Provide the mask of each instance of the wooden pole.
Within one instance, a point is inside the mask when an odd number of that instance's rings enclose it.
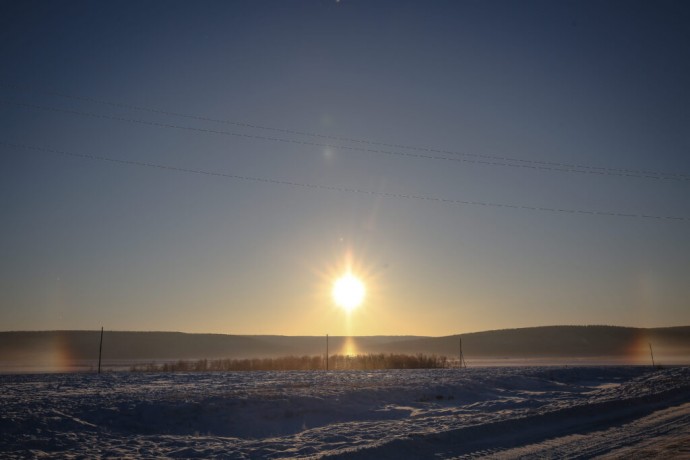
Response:
[[[98,374],[102,373],[101,372],[101,359],[102,353],[103,333],[103,326],[101,329],[100,341],[99,350],[98,370]]]
[[[460,336],[459,338],[459,367],[462,368],[466,368],[466,362],[465,362],[463,353],[462,348],[462,340]]]
[[[326,335],[326,368],[327,372],[329,368],[329,337],[327,333]]]
[[[649,344],[650,351],[653,367],[653,368],[657,367],[655,365],[653,353],[651,342],[647,343]]]

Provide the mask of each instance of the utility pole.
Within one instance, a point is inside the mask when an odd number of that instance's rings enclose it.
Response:
[[[326,371],[330,370],[329,369],[329,337],[327,333],[326,335]]]
[[[462,340],[460,336],[459,339],[459,367],[461,368],[465,368],[467,367],[464,358],[462,347]]]
[[[654,360],[653,352],[651,342],[647,343],[649,344],[650,351],[653,367],[654,368],[656,368]]]
[[[98,374],[102,373],[101,372],[101,359],[102,353],[103,333],[103,326],[101,329],[100,340],[99,351],[98,370]]]

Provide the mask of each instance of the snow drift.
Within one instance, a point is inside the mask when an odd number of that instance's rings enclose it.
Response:
[[[690,416],[690,368],[655,369],[636,367],[541,367],[349,372],[274,372],[151,374],[111,373],[99,375],[76,374],[0,375],[0,453],[2,457],[67,456],[269,458],[340,456],[360,458],[387,458],[495,454],[519,456],[537,452],[543,455],[574,456],[589,446],[592,456],[642,445],[659,452],[688,455]],[[665,440],[662,447],[645,445],[653,438]]]

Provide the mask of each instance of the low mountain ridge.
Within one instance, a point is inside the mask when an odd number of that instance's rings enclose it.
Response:
[[[547,326],[499,330],[438,337],[400,336],[328,337],[329,354],[393,353],[446,355],[453,360],[459,356],[461,339],[464,358],[469,361],[486,359],[525,360],[557,358],[582,359],[613,359],[628,363],[649,362],[651,342],[656,359],[669,363],[690,363],[690,326],[646,329],[609,326]],[[294,355],[324,355],[326,351],[326,336],[306,336],[199,334],[175,332],[147,332],[105,331],[103,342],[103,360],[109,362],[134,362],[162,360],[272,357]],[[58,366],[81,361],[94,361],[98,359],[100,331],[20,331],[16,332],[0,332],[0,364],[5,367],[19,363],[26,366]]]
[[[628,357],[642,354],[650,356],[649,343],[653,344],[653,348],[659,357],[690,356],[690,326],[659,328],[636,328],[609,326],[546,326],[528,328],[497,330],[434,338],[420,338],[416,340],[390,344],[383,351],[411,353],[417,352],[458,355],[461,338],[464,357],[529,359],[536,358],[559,357],[594,358],[599,357]]]

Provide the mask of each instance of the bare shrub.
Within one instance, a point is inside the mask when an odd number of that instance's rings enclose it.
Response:
[[[308,356],[289,356],[274,358],[233,359],[202,359],[194,361],[179,360],[175,362],[168,362],[159,364],[151,363],[130,366],[130,372],[184,372],[259,371],[320,370],[325,369],[325,356]],[[436,369],[448,367],[448,359],[444,356],[418,354],[414,355],[400,354],[380,354],[346,355],[337,354],[329,356],[329,370],[368,370],[391,369]]]

